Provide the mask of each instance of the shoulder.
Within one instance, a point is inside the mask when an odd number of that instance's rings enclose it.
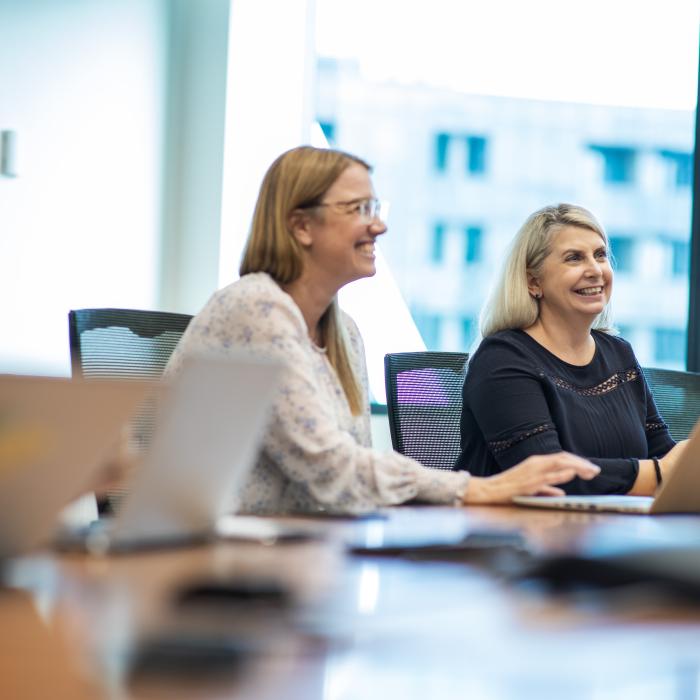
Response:
[[[193,319],[183,337],[183,344],[191,348],[203,348],[226,351],[236,349],[258,352],[293,352],[296,347],[305,344],[307,336],[303,316],[291,297],[287,294],[266,273],[251,273],[214,293],[202,310]]]
[[[636,358],[632,347],[630,343],[620,336],[597,330],[593,330],[592,334],[595,340],[598,351],[607,357],[611,358],[616,357],[628,361],[636,362]]]
[[[541,374],[540,363],[536,355],[528,342],[529,338],[521,330],[504,330],[484,338],[469,362],[465,384],[465,390],[469,392],[487,390],[492,380],[503,380],[510,381],[527,377],[536,378]]]
[[[288,323],[303,329],[304,322],[300,311],[289,295],[266,273],[250,273],[214,293],[202,311],[196,318],[207,322],[218,321],[227,325],[236,325],[242,323],[252,323],[256,325],[265,325],[270,323],[283,324]]]
[[[268,274],[260,272],[245,275],[238,280],[217,291],[210,300],[207,306],[229,306],[245,310],[265,311],[268,307],[296,307],[290,296],[283,291],[279,286]]]
[[[509,358],[515,361],[531,362],[533,353],[529,337],[523,332],[519,330],[504,330],[487,337],[482,340],[469,364],[492,364],[501,363]]]

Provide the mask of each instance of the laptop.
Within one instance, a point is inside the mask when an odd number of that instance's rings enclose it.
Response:
[[[680,457],[673,472],[665,479],[654,497],[615,495],[572,496],[552,497],[539,496],[526,497],[514,497],[513,502],[518,505],[541,508],[645,514],[700,513],[700,421],[697,422],[684,452]]]
[[[240,355],[232,357],[193,356],[186,358],[174,380],[165,386],[158,412],[153,440],[142,462],[135,471],[115,517],[99,521],[76,538],[76,533],[61,533],[57,544],[61,547],[86,549],[93,552],[121,551],[198,542],[216,537],[219,518],[235,509],[236,499],[254,464],[281,369],[279,364]]]
[[[101,381],[84,381],[56,378],[14,375],[0,375],[0,559],[25,552],[50,540],[61,511],[66,505],[91,488],[96,475],[118,440],[122,428],[154,385],[146,382]]]

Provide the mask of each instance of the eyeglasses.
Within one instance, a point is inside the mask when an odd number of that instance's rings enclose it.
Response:
[[[388,201],[381,201],[375,198],[367,198],[355,200],[345,201],[327,202],[311,205],[307,208],[326,207],[342,207],[348,214],[357,214],[363,222],[369,224],[376,220],[386,222],[388,217],[389,205]]]

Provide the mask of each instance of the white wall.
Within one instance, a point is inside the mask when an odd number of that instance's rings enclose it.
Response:
[[[157,293],[157,251],[160,228],[162,145],[166,27],[163,0],[0,0],[0,128],[17,131],[17,179],[0,178],[0,371],[69,373],[66,312],[71,308],[94,306],[154,307]]]
[[[0,335],[0,372],[69,373],[66,312],[72,308],[111,306],[131,308],[154,308],[195,313],[217,286],[220,242],[230,0],[0,0],[0,129],[16,130],[18,178],[0,178],[0,310],[4,325]]]

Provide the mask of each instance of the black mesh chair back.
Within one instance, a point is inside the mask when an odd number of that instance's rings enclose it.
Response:
[[[69,312],[69,332],[72,373],[74,377],[96,378],[159,379],[169,358],[191,319],[191,315],[153,311],[118,309],[82,309]]]
[[[388,414],[392,443],[395,450],[418,461],[427,467],[451,470],[460,453],[460,422],[462,402],[462,390],[468,359],[467,353],[425,351],[427,352],[394,353],[385,355],[385,378]]]
[[[191,315],[153,311],[102,308],[73,310],[69,312],[69,333],[72,376],[87,379],[101,379],[156,380],[160,378],[173,351],[192,318]],[[131,423],[130,444],[136,450],[141,451],[148,445],[154,428],[155,404],[153,398],[145,400]],[[120,489],[109,493],[107,503],[100,502],[100,510],[104,513],[116,509],[124,491]]]
[[[644,374],[660,414],[668,425],[671,436],[677,441],[688,437],[700,415],[700,374],[696,373],[656,368],[642,368]]]

